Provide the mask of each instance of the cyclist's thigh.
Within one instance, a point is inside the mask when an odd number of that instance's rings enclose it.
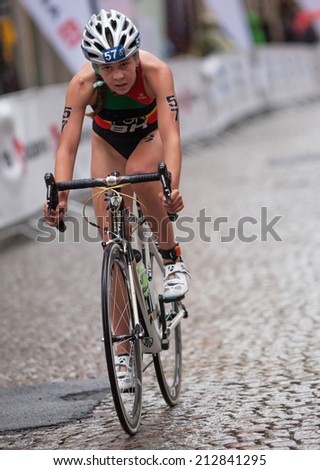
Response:
[[[130,156],[126,164],[126,173],[129,174],[154,172],[158,172],[158,163],[163,161],[163,146],[158,129],[151,133],[141,141],[135,150]],[[161,189],[161,185],[159,181],[144,183],[134,185],[134,191],[138,194],[139,198],[145,205],[148,209],[152,207],[152,212],[157,211],[162,217],[166,214],[160,201],[159,196]],[[149,210],[146,212],[150,213]]]
[[[140,173],[153,172],[157,171],[158,163],[163,160],[163,147],[158,128],[147,136],[141,140],[141,141],[129,158],[126,165],[126,173],[129,174]]]
[[[159,197],[161,190],[161,185],[159,181],[146,183],[138,184],[133,187],[143,205],[145,214],[151,226],[153,232],[158,239],[163,249],[171,248],[174,244],[174,234],[172,224],[167,217],[167,213]],[[158,163],[163,161],[163,147],[158,128],[141,141],[136,149],[129,158],[126,167],[126,173],[129,174],[151,172],[156,172],[158,169]]]

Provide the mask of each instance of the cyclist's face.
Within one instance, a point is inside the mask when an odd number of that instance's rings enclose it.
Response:
[[[115,92],[116,94],[123,95],[127,94],[134,84],[136,79],[136,59],[132,56],[124,60],[111,64],[99,65],[99,72],[103,79],[111,91]]]

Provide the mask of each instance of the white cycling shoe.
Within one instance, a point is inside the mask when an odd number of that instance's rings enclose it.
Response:
[[[173,300],[184,296],[188,291],[187,276],[191,277],[189,272],[186,268],[184,262],[177,262],[174,264],[168,264],[165,266],[164,281],[164,293],[163,295],[166,300]]]
[[[116,375],[117,373],[118,384],[121,392],[134,392],[134,381],[132,365],[132,356],[127,353],[126,354],[122,354],[115,357]]]

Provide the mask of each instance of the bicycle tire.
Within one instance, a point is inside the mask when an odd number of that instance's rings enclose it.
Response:
[[[154,365],[159,386],[164,399],[169,406],[176,406],[179,400],[182,376],[182,351],[181,328],[180,323],[174,330],[173,334],[169,338],[169,346],[168,350],[164,350],[154,355]]]
[[[101,287],[102,293],[102,310],[105,353],[109,378],[115,409],[123,429],[130,435],[135,434],[139,426],[142,406],[142,363],[141,340],[137,338],[137,329],[140,325],[135,325],[134,320],[131,295],[129,285],[127,262],[122,247],[116,242],[107,244],[103,258]],[[124,390],[118,380],[115,359],[118,354],[129,353],[132,357],[132,375],[134,386],[129,390]]]
[[[169,347],[156,354],[153,355],[153,359],[157,380],[163,397],[166,403],[170,406],[174,406],[178,403],[180,394],[182,375],[182,347],[181,326],[179,323],[169,337]],[[157,319],[159,331],[162,331],[161,317],[160,314],[159,293],[163,288],[163,264],[160,264],[152,254],[151,265],[151,275],[155,282],[155,287],[154,298],[157,302],[158,319]],[[168,326],[170,325],[170,318],[175,316],[179,308],[180,302],[173,302],[165,303],[164,305]]]

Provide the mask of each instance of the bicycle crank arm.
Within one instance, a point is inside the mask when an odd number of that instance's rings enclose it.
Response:
[[[170,333],[173,331],[183,318],[187,318],[188,317],[188,313],[184,306],[181,306],[180,310],[179,311],[175,316],[168,327]]]
[[[164,307],[164,303],[168,303],[161,294],[159,297],[160,307],[160,313],[162,321],[162,339],[161,343],[164,350],[169,349],[169,339],[170,335],[178,325],[182,319],[188,317],[188,313],[186,309],[182,303],[177,302],[179,307],[178,313],[175,313],[175,315],[170,317],[171,316],[167,315]]]

